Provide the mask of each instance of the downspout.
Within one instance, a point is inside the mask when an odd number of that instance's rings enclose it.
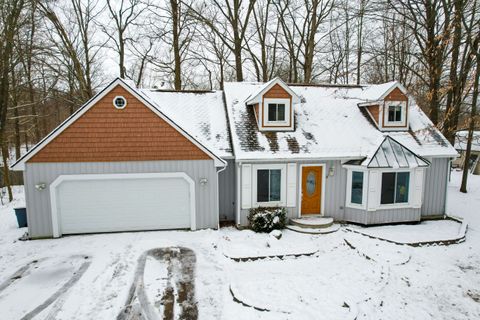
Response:
[[[446,178],[445,193],[444,216],[448,215],[447,214],[448,192],[448,185],[450,180],[451,174],[451,164],[452,160],[453,159],[449,158],[448,162]]]
[[[228,164],[225,160],[225,166],[221,168],[221,169],[217,171],[216,182],[216,191],[217,197],[216,201],[217,207],[217,230],[221,229],[220,228],[220,205],[219,200],[220,202],[219,191],[219,174],[224,171],[225,171],[228,165]]]
[[[236,191],[236,223],[238,227],[240,224],[240,203],[241,201],[240,196],[241,188],[240,190],[241,183],[240,178],[241,180],[240,172],[241,164],[240,162],[236,164],[236,172],[237,170],[236,177],[236,182],[237,186]]]

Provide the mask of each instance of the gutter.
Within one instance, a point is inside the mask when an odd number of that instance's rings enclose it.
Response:
[[[292,158],[276,158],[275,155],[272,155],[272,158],[266,158],[262,159],[256,158],[249,158],[251,159],[244,158],[238,159],[240,158],[235,158],[235,162],[239,163],[244,162],[267,162],[271,163],[278,162],[284,162],[307,161],[321,161],[326,160],[324,161],[339,160],[355,160],[360,158],[364,158],[364,156],[346,157],[314,157]]]

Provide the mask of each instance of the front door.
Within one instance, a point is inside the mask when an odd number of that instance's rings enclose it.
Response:
[[[323,166],[303,166],[302,169],[302,192],[301,213],[302,215],[317,214],[321,214],[321,202],[322,186],[322,182]]]

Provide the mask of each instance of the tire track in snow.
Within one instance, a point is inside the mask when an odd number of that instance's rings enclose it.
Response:
[[[117,317],[117,320],[148,319],[150,320],[159,319],[158,310],[155,306],[159,301],[163,306],[163,318],[168,320],[176,318],[194,320],[198,318],[198,310],[195,295],[195,281],[194,272],[196,261],[195,253],[190,249],[182,247],[169,247],[152,249],[145,252],[140,256],[135,274],[133,283],[130,290],[125,308],[120,313]],[[162,298],[158,301],[154,301],[150,302],[145,289],[144,276],[147,257],[152,257],[162,263],[167,263],[168,279]],[[174,285],[171,283],[174,279]],[[178,315],[175,313],[179,310]]]

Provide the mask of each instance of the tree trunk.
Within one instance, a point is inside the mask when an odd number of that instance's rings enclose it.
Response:
[[[119,74],[120,78],[125,79],[125,45],[123,37],[123,34],[120,29],[118,32],[119,34],[119,40],[118,38],[119,45],[119,53],[118,51],[119,57]]]
[[[444,124],[443,128],[444,134],[448,141],[453,145],[455,139],[455,135],[458,119],[458,114],[460,111],[460,99],[456,96],[460,93],[458,89],[461,85],[458,80],[457,73],[458,63],[461,43],[462,31],[462,0],[455,0],[455,13],[453,21],[453,28],[454,26],[452,49],[449,81],[446,105],[446,110]]]
[[[3,174],[4,184],[7,188],[8,194],[8,198],[10,202],[13,200],[13,195],[10,181],[9,172],[8,159],[9,155],[8,150],[8,145],[4,139],[3,134],[1,137],[2,144],[1,148],[2,152],[3,168]]]
[[[468,165],[471,153],[471,149],[473,138],[474,131],[475,127],[475,121],[477,113],[477,104],[479,92],[480,78],[480,57],[478,55],[476,65],[475,80],[474,82],[472,98],[471,111],[469,122],[469,126],[467,144],[465,155],[465,160],[463,168],[462,180],[460,190],[463,193],[467,193],[467,184],[469,169],[469,165]]]
[[[15,159],[19,159],[21,156],[21,144],[20,129],[19,116],[18,107],[15,106],[14,111],[14,126],[15,138],[14,136],[15,144]]]
[[[234,42],[234,46],[235,52],[234,51],[235,59],[236,79],[237,81],[242,82],[243,80],[242,59],[242,48],[241,39],[239,38],[238,31],[234,32],[235,36]]]
[[[175,90],[182,90],[181,73],[181,59],[179,39],[179,32],[180,34],[179,25],[179,9],[177,0],[170,0],[171,7],[172,25],[173,41],[174,63],[174,86]]]

